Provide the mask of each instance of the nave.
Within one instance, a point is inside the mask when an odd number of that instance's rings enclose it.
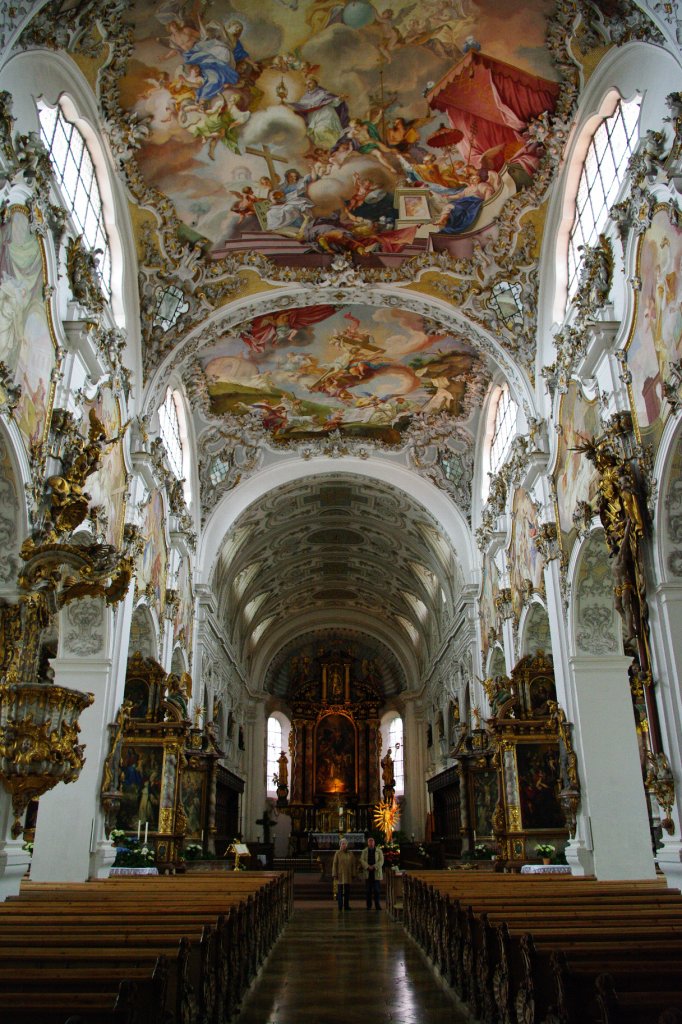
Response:
[[[325,1024],[334,1020],[352,1024],[362,1021],[380,1024],[464,1024],[471,1019],[458,1007],[454,996],[439,978],[417,945],[409,936],[402,925],[393,921],[385,911],[366,910],[363,899],[356,899],[349,913],[338,911],[333,903],[295,903],[294,912],[245,999],[233,1024]]]

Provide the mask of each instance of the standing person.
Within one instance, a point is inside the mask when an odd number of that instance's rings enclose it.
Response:
[[[366,903],[367,909],[371,909],[373,900],[376,911],[381,910],[380,898],[381,894],[381,882],[383,875],[384,854],[380,847],[376,847],[374,838],[370,836],[367,841],[367,845],[363,850],[360,857],[360,863],[366,879]]]
[[[344,837],[340,842],[340,847],[334,856],[332,868],[332,877],[337,883],[337,898],[339,911],[351,909],[349,904],[350,894],[350,886],[356,872],[356,862],[354,854],[349,850],[347,841]]]

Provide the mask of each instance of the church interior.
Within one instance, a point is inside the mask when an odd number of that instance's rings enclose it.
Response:
[[[158,906],[172,881],[173,900],[211,908],[229,867],[235,905],[263,920],[208,928],[218,951],[237,944],[240,955],[204,951],[189,999],[190,952],[176,972],[177,1009],[161,1017],[150,986],[111,966],[122,991],[137,993],[115,1017],[82,1005],[79,1020],[226,1022],[291,913],[298,870],[331,884],[341,837],[358,852],[372,833],[383,845],[386,907],[455,988],[466,1020],[548,1024],[682,1021],[682,949],[675,938],[682,865],[682,480],[682,8],[673,0],[262,0],[20,0],[0,12],[0,538],[0,912],[0,993],[21,1023],[62,1024],[70,1016],[42,974],[43,1004],[11,990],[12,949],[33,944],[12,906],[44,907],[41,929],[70,893],[117,893]],[[541,994],[550,954],[516,940],[513,921],[540,887],[570,918],[573,898],[641,900],[642,919],[613,918],[641,947],[631,1001],[617,992],[628,972],[600,981],[593,1016]],[[498,898],[513,910],[493,939],[476,915],[495,917]],[[554,966],[561,994],[571,971]],[[535,954],[546,966],[529,982]]]

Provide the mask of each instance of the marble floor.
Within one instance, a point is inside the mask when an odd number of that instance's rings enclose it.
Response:
[[[363,1024],[466,1024],[470,1019],[401,925],[392,921],[384,911],[366,910],[364,903],[357,901],[350,912],[339,912],[334,905],[300,902],[231,1024]]]

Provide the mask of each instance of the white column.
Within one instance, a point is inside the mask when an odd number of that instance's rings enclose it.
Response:
[[[0,784],[0,901],[18,894],[21,880],[29,865],[30,858],[27,852],[22,849],[23,841],[21,837],[15,840],[11,837],[10,830],[14,820],[14,815],[11,804],[11,795]]]
[[[78,780],[69,784],[60,784],[40,798],[31,874],[32,880],[76,882],[106,875],[116,852],[104,839],[100,793],[103,764],[109,745],[107,725],[110,720],[108,694],[112,664],[108,623],[112,615],[100,601],[87,599],[68,605],[60,615],[60,655],[52,661],[56,684],[82,691],[94,692],[94,704],[82,712],[80,718],[80,742],[85,744],[85,763]]]
[[[675,778],[676,788],[676,798],[671,815],[676,829],[671,836],[663,832],[663,848],[658,850],[656,859],[671,886],[682,886],[682,705],[682,581],[661,585],[657,588],[655,601],[650,603],[654,674],[657,699],[663,736],[663,746]]]
[[[245,724],[246,763],[247,767],[245,790],[243,797],[243,826],[245,841],[253,839],[260,834],[264,839],[262,826],[256,824],[256,820],[262,818],[265,807],[266,792],[265,787],[265,713],[264,706],[260,704],[254,710],[253,718]]]
[[[426,779],[424,724],[416,715],[414,701],[410,700],[405,705],[403,712],[405,800],[405,811],[403,820],[399,824],[399,829],[409,834],[414,833],[416,837],[423,838],[426,815],[429,809]]]
[[[600,879],[643,879],[655,877],[655,867],[627,670],[632,659],[622,656],[581,656],[569,659],[575,697],[575,721],[574,740],[581,780],[583,810],[589,817],[594,875]],[[590,868],[585,858],[582,867]]]

